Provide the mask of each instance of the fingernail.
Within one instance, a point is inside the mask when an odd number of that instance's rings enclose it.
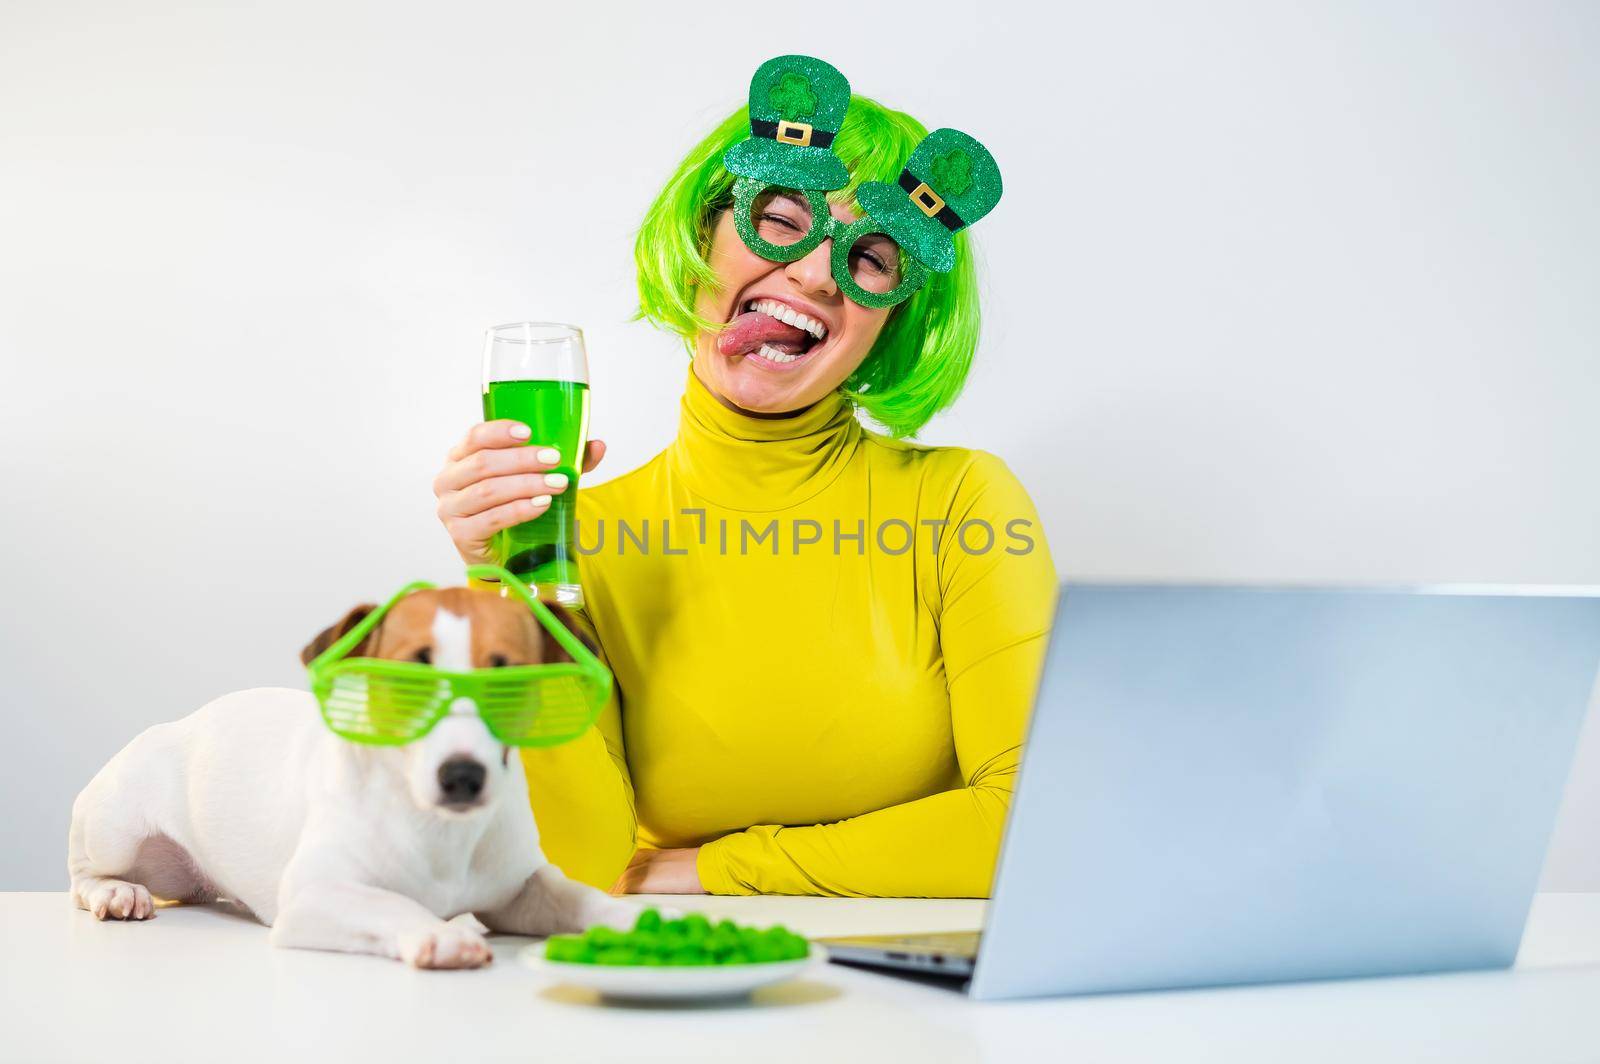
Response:
[[[531,497],[530,502],[536,509],[547,505],[551,502],[551,496],[545,495]]]
[[[551,464],[557,464],[560,460],[560,453],[557,449],[551,448],[544,448],[539,451],[537,456],[540,461]]]
[[[568,478],[565,474],[559,473],[545,475],[544,480],[545,485],[551,489],[559,491],[565,488],[568,483]]]
[[[510,429],[510,433],[513,438],[525,440],[531,436],[531,431],[530,427],[524,424],[519,423],[513,425]]]

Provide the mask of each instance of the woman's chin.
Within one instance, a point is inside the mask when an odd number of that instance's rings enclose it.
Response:
[[[802,396],[804,382],[811,376],[803,371],[776,371],[757,364],[757,357],[749,355],[732,357],[718,355],[722,362],[722,395],[740,408],[756,413],[776,414],[798,409],[809,404]]]

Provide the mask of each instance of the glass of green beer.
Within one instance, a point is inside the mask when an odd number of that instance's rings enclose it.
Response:
[[[566,490],[552,496],[551,504],[539,517],[496,533],[491,546],[496,562],[536,589],[539,597],[572,606],[583,606],[576,545],[576,507],[579,476],[588,437],[589,396],[586,354],[581,329],[560,323],[520,322],[494,326],[486,332],[483,378],[483,415],[485,420],[512,419],[525,423],[532,432],[527,446],[558,448],[559,464],[547,472],[562,472],[569,478]]]

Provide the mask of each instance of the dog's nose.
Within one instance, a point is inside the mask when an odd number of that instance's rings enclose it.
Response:
[[[485,767],[478,761],[466,758],[453,758],[444,762],[438,769],[437,777],[445,805],[466,805],[476,800],[482,791],[486,775]]]

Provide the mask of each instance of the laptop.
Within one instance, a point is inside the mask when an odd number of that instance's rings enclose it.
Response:
[[[958,976],[978,999],[1132,991],[1503,967],[1513,963],[1600,665],[1600,588],[1350,588],[1100,585],[1073,583],[1060,596],[983,932],[820,939],[836,961]]]

